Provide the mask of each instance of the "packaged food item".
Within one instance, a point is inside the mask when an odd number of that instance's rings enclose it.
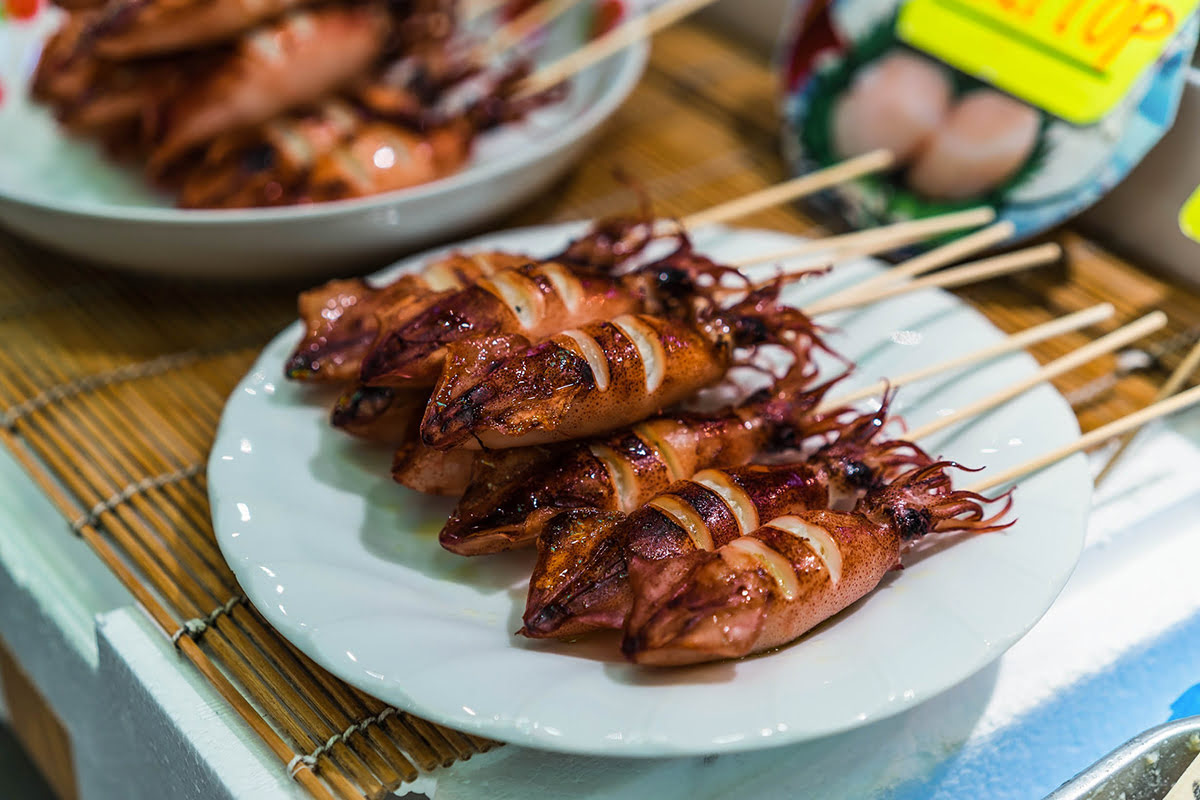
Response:
[[[988,204],[1015,226],[1016,238],[1026,238],[1062,222],[1095,202],[1124,177],[1172,125],[1197,35],[1197,20],[1189,14],[1155,26],[1157,58],[1145,54],[1150,43],[1134,40],[1146,65],[1122,97],[1105,102],[1092,87],[1121,77],[1105,71],[1120,55],[1120,37],[1098,41],[1094,63],[1038,39],[1038,13],[1083,26],[1078,37],[1096,36],[1094,20],[1103,18],[1111,28],[1119,18],[1103,0],[1068,0],[983,5],[981,0],[865,0],[803,0],[793,3],[779,58],[784,81],[785,152],[797,175],[879,147],[893,151],[896,169],[833,189],[812,200],[818,210],[855,229]],[[953,45],[917,25],[946,24],[947,20],[965,27]],[[1038,72],[1038,59],[1055,58],[1068,65],[1058,72]],[[1014,9],[1024,15],[1007,26],[1002,15]],[[1060,6],[1075,8],[1080,22],[1064,17]],[[1156,5],[1146,12],[1156,19],[1170,11]],[[1128,73],[1144,62],[1115,61]],[[1098,108],[1103,114],[1083,125],[1079,120]],[[909,41],[938,52],[937,58]],[[933,11],[915,5],[938,4]],[[946,61],[971,69],[971,75]]]

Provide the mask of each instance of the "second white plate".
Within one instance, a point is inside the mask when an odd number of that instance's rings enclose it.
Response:
[[[340,677],[398,708],[483,736],[550,750],[629,756],[704,754],[772,746],[832,734],[898,713],[968,677],[1005,651],[1039,619],[1063,587],[1081,551],[1091,483],[1082,455],[1022,483],[1016,495],[1016,525],[1002,533],[976,536],[912,559],[871,595],[794,645],[762,657],[661,672],[623,662],[613,638],[601,636],[574,644],[536,642],[517,637],[532,557],[527,553],[465,559],[440,550],[435,537],[451,505],[401,489],[389,480],[389,453],[363,448],[329,427],[325,399],[281,379],[282,363],[300,334],[294,325],[271,343],[228,401],[209,464],[209,488],[218,542],[249,597],[272,624],[309,656]],[[1002,337],[983,317],[946,293],[928,290],[825,321],[841,327],[829,343],[859,363],[849,388],[981,347]],[[1042,386],[992,413],[922,444],[968,465],[1006,468],[1079,435],[1073,412],[1052,386]],[[1035,362],[1021,353],[956,376],[903,388],[895,408],[912,424],[922,424],[1031,372]],[[776,250],[796,240],[767,231],[712,231],[698,237],[702,250],[720,259]],[[562,245],[571,229],[556,227],[508,232],[467,243],[549,253]],[[800,303],[878,269],[864,260],[797,289],[791,298]]]
[[[456,175],[422,186],[353,200],[265,209],[193,210],[175,208],[171,199],[151,190],[140,173],[112,163],[92,145],[64,134],[46,108],[31,101],[26,90],[43,42],[53,31],[62,12],[48,7],[30,22],[0,21],[0,223],[50,248],[89,260],[161,275],[245,280],[324,273],[348,274],[364,263],[378,263],[404,251],[474,229],[524,203],[562,174],[632,91],[645,67],[649,47],[640,43],[577,76],[566,101],[539,110],[526,120],[482,135],[468,165]],[[584,26],[579,15],[566,15],[538,53],[547,61],[578,46]]]

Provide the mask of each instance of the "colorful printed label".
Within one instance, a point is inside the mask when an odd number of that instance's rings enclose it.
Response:
[[[1200,242],[1200,188],[1197,188],[1186,201],[1180,212],[1178,221],[1181,231],[1192,240]]]
[[[1093,124],[1113,110],[1149,66],[1161,56],[1180,26],[1196,8],[1200,0],[908,0],[898,17],[897,34],[903,41],[1073,124]]]

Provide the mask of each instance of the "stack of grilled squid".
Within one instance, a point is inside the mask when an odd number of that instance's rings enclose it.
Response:
[[[524,61],[494,67],[480,61],[479,48],[457,31],[455,0],[59,0],[68,13],[61,27],[46,44],[31,87],[36,98],[49,105],[69,132],[101,142],[115,157],[141,163],[154,181],[176,192],[184,207],[248,207],[343,199],[413,186],[450,174],[464,165],[478,132],[524,115],[548,96],[511,100],[507,96],[528,70]]]
[[[300,296],[300,312],[307,331],[285,369],[291,379],[346,385],[331,415],[335,427],[396,446],[393,476],[411,489],[461,497],[439,540],[452,552],[472,556],[537,545],[522,633],[531,637],[571,637],[601,629],[624,630],[622,650],[640,664],[671,665],[742,656],[789,642],[872,590],[912,543],[933,532],[994,529],[1009,506],[989,515],[984,497],[952,488],[948,462],[937,462],[912,443],[884,437],[888,406],[863,416],[849,409],[817,413],[832,380],[820,377],[812,355],[826,347],[810,318],[779,301],[779,280],[755,286],[736,271],[696,253],[681,233],[665,257],[651,259],[646,248],[664,249],[662,229],[639,218],[605,220],[548,260],[506,252],[454,253],[384,286],[338,280]],[[697,412],[683,406],[749,368],[770,374],[768,385],[730,405]],[[761,356],[777,351],[772,372]]]

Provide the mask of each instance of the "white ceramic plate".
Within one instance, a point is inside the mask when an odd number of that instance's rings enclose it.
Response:
[[[1085,459],[1078,456],[1024,482],[1016,496],[1017,525],[1002,533],[977,536],[908,560],[908,569],[891,574],[877,591],[798,643],[763,657],[664,672],[635,667],[621,660],[614,638],[602,636],[574,645],[531,641],[512,635],[520,625],[531,554],[465,559],[440,550],[435,537],[450,506],[402,489],[389,480],[389,455],[352,442],[326,425],[328,398],[284,382],[281,365],[300,334],[294,325],[272,342],[229,399],[212,453],[207,477],[219,544],[253,603],[286,637],[331,672],[391,704],[447,725],[504,741],[574,753],[657,756],[751,749],[823,736],[892,715],[958,683],[1001,654],[1038,620],[1062,588],[1080,553],[1091,490]],[[985,319],[946,293],[927,291],[827,320],[846,327],[829,342],[860,363],[852,384],[868,382],[978,348],[1001,336]],[[972,424],[927,442],[929,449],[970,465],[1011,466],[1079,435],[1073,412],[1052,387],[1043,386]],[[896,408],[913,424],[921,424],[1032,371],[1035,362],[1019,353],[953,379],[932,380],[903,389]],[[774,232],[713,230],[698,238],[702,249],[718,257],[775,251],[795,240]],[[566,240],[567,228],[557,227],[510,232],[475,241],[548,254]],[[879,268],[861,261],[798,290],[797,299],[810,298]]]
[[[474,229],[525,202],[562,174],[634,88],[645,66],[649,48],[641,43],[578,76],[566,101],[540,110],[523,122],[484,135],[466,169],[443,180],[410,189],[353,200],[302,206],[249,210],[185,210],[174,207],[171,198],[152,192],[139,172],[114,165],[88,143],[64,135],[45,107],[30,102],[26,89],[43,41],[56,28],[59,14],[48,8],[31,22],[0,22],[0,223],[47,246],[82,258],[136,270],[174,276],[253,278],[352,271],[356,266]],[[584,27],[580,17],[565,15],[538,54],[546,61],[576,46]]]

